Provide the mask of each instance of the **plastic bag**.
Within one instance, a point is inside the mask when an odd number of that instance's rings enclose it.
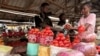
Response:
[[[96,39],[97,35],[94,33],[89,33],[85,32],[81,34],[79,34],[80,39],[84,42],[94,42]]]
[[[63,48],[54,46],[50,46],[50,56],[56,56],[59,52],[64,51],[70,51],[72,49]]]
[[[38,56],[50,56],[50,48],[45,46],[39,46],[39,49]]]
[[[80,43],[75,46],[74,45],[74,49],[82,52],[82,54],[83,52],[85,56],[93,56],[91,55],[95,56],[97,52],[95,45],[96,44],[92,42],[90,43],[84,43],[82,42]]]
[[[58,56],[84,56],[84,54],[82,52],[74,50],[70,50],[72,51],[61,52],[56,55]]]
[[[8,56],[10,53],[12,49],[12,47],[8,46],[0,45],[0,56]]]

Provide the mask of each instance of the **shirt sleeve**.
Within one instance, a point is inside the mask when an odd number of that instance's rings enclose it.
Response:
[[[94,25],[96,21],[96,15],[95,14],[91,14],[88,18],[86,22],[87,24]]]

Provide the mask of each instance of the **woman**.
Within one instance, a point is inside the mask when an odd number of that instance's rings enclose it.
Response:
[[[84,40],[89,40],[89,41],[94,39],[92,38],[87,39],[89,38],[87,37],[93,36],[95,36],[96,38],[95,29],[96,19],[96,15],[94,13],[90,13],[91,9],[91,4],[89,3],[85,3],[80,7],[82,7],[81,10],[82,16],[79,21],[78,23],[78,27],[79,26],[83,25],[85,28],[85,32],[79,34],[81,39]],[[90,35],[91,36],[89,36],[89,35]]]

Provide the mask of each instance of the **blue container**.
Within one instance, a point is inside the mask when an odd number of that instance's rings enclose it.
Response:
[[[39,44],[32,43],[28,43],[27,46],[27,55],[30,56],[38,56],[38,52]]]

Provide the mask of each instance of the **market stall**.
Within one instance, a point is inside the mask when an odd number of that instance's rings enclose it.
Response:
[[[100,14],[100,10],[99,6],[100,6],[99,0],[0,0],[0,56],[100,56],[100,42],[99,38],[100,32],[99,33],[100,27],[99,21]],[[93,6],[92,6],[91,4],[93,4]],[[93,7],[93,9],[91,8]],[[97,15],[97,19],[96,17]],[[96,30],[96,34],[95,32]]]

